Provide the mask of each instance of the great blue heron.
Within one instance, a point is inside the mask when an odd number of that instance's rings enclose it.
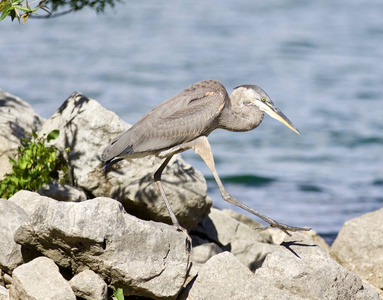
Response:
[[[239,201],[227,193],[216,170],[212,153],[207,137],[212,131],[219,128],[237,132],[249,131],[255,128],[262,122],[265,112],[299,134],[299,132],[290,121],[273,103],[267,94],[259,87],[255,85],[242,85],[235,88],[230,97],[222,84],[215,80],[206,80],[195,83],[171,98],[155,107],[141,118],[136,124],[112,140],[109,146],[107,146],[102,155],[105,170],[113,164],[123,159],[139,158],[151,155],[166,159],[154,174],[154,180],[167,207],[174,226],[185,233],[190,242],[190,237],[185,229],[181,227],[170,205],[161,182],[161,174],[173,155],[192,148],[202,158],[212,172],[220,190],[223,199],[245,210],[267,222],[270,226],[264,228],[275,227],[290,235],[288,231],[310,230],[310,228],[295,227],[280,223],[262,214]]]

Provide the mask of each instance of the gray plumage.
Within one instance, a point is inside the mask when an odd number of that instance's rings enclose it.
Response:
[[[284,231],[308,230],[305,228],[298,228],[279,223],[263,215],[241,203],[226,192],[216,172],[213,159],[207,137],[214,130],[220,128],[236,132],[253,130],[262,122],[265,112],[282,122],[295,132],[300,133],[281,111],[275,107],[269,96],[259,87],[255,85],[241,85],[235,88],[230,97],[222,84],[215,80],[206,80],[195,83],[168,100],[160,104],[144,115],[136,124],[112,140],[110,144],[103,152],[102,159],[106,168],[122,159],[138,158],[150,155],[154,155],[166,159],[155,175],[155,180],[167,206],[174,225],[179,229],[187,233],[179,224],[168,202],[161,183],[161,173],[173,155],[191,148],[196,151],[211,169],[219,186],[223,198],[227,201],[241,207],[268,222],[271,227],[277,227]]]
[[[192,140],[202,135],[208,136],[216,128],[221,128],[233,131],[247,131],[253,129],[260,124],[263,118],[263,112],[259,110],[257,106],[247,107],[241,107],[239,103],[240,99],[236,97],[229,98],[226,90],[222,84],[215,80],[207,80],[196,83],[185,89],[178,94],[157,106],[147,113],[135,124],[130,128],[112,140],[111,144],[106,148],[102,155],[102,159],[106,162],[118,157],[139,157],[146,153],[149,155]],[[246,87],[256,88],[262,91],[258,86],[240,86],[235,89]]]

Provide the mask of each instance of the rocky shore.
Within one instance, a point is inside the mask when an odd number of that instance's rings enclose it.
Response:
[[[230,211],[213,208],[202,174],[183,161],[180,155],[173,158],[163,175],[165,187],[171,204],[182,226],[188,229],[193,240],[191,252],[186,243],[185,235],[171,227],[166,207],[158,194],[152,178],[161,161],[155,157],[121,162],[110,172],[104,175],[100,155],[110,139],[130,126],[119,119],[117,115],[101,106],[98,102],[78,93],[72,94],[50,119],[44,120],[23,100],[0,90],[0,179],[12,169],[7,158],[13,156],[21,138],[27,132],[33,130],[41,136],[55,129],[61,130],[59,137],[51,142],[66,155],[70,166],[71,184],[63,185],[56,181],[41,188],[39,192],[20,191],[8,199],[0,199],[0,299],[113,299],[113,290],[122,289],[126,299],[383,299],[383,209],[362,216],[346,222],[331,248],[315,232],[297,233],[287,236],[276,229],[260,232],[253,229],[260,225],[245,216]]]

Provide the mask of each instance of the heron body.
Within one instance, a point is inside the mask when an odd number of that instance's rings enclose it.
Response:
[[[144,157],[150,155],[155,155],[161,158],[165,158],[164,162],[154,175],[154,178],[168,209],[174,225],[179,229],[186,232],[179,224],[171,208],[161,183],[161,174],[173,155],[192,148],[198,153],[212,171],[219,187],[224,200],[241,207],[268,222],[271,227],[278,227],[289,235],[288,231],[307,230],[309,228],[299,228],[279,223],[263,215],[242,203],[227,193],[215,169],[213,156],[207,138],[212,131],[219,128],[235,132],[248,131],[254,129],[262,122],[265,112],[282,122],[296,133],[300,133],[289,120],[273,103],[268,95],[259,87],[255,85],[243,85],[236,87],[230,96],[222,84],[215,80],[206,80],[195,83],[171,98],[160,104],[144,115],[136,124],[112,140],[101,155],[104,163],[104,169],[125,158],[127,159]]]

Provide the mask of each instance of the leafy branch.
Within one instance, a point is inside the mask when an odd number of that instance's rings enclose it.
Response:
[[[48,9],[47,8],[44,4],[45,0],[40,1],[37,6],[36,6],[32,8],[31,7],[27,0],[25,0],[25,3],[23,4],[24,0],[1,0],[0,5],[0,13],[1,11],[0,20],[1,21],[10,15],[12,22],[16,17],[20,24],[20,22],[21,18],[23,21],[23,25],[31,15],[31,14],[35,12],[36,10],[41,9],[49,13]]]
[[[104,12],[105,8],[109,6],[114,8],[115,2],[119,2],[122,0],[41,0],[36,6],[32,7],[36,0],[29,4],[27,0],[0,0],[0,21],[5,19],[9,15],[12,21],[16,18],[20,22],[22,18],[23,25],[27,21],[29,17],[38,18],[51,18],[61,16],[76,11],[80,10],[86,7],[89,7],[93,9],[98,13]],[[36,15],[39,10],[43,10],[46,14],[42,15]]]

